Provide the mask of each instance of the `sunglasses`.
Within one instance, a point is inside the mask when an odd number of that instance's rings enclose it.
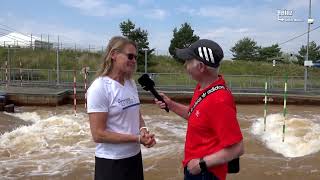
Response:
[[[121,52],[125,55],[126,55],[129,60],[133,60],[133,58],[137,60],[137,55],[130,53],[126,54],[128,53],[125,53]]]

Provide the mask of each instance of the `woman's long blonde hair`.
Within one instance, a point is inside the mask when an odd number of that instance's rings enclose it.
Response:
[[[120,52],[121,51],[122,51],[125,46],[129,44],[134,46],[137,50],[137,46],[135,42],[124,37],[120,36],[116,36],[112,37],[108,44],[103,60],[103,62],[100,67],[96,75],[96,77],[104,76],[109,75],[109,74],[112,70],[113,66],[112,53],[116,51]],[[133,75],[134,74],[129,74],[124,77],[127,79],[131,79]]]

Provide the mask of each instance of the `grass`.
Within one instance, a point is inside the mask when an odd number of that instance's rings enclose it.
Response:
[[[290,76],[297,76],[294,78],[290,78],[288,82],[289,87],[303,87],[304,83],[303,77],[304,75],[304,67],[296,64],[277,64],[274,68],[271,63],[261,62],[251,62],[238,60],[236,61],[223,60],[221,64],[220,72],[224,74],[229,86],[236,87],[263,87],[267,77],[272,76],[274,77],[267,80],[275,87],[282,87],[283,85],[285,75]],[[33,73],[33,79],[47,81],[54,83],[56,80],[56,51],[44,49],[20,49],[16,50],[11,50],[9,55],[10,59],[10,64],[12,68],[19,68],[19,62],[21,61],[23,65],[23,68],[34,69],[44,69]],[[148,73],[157,73],[158,75],[153,77],[157,85],[178,86],[194,86],[195,82],[189,78],[182,63],[176,61],[169,56],[157,55],[152,55],[148,62]],[[102,53],[94,52],[66,50],[61,50],[59,54],[60,64],[60,70],[64,72],[60,76],[60,82],[73,82],[73,69],[77,69],[77,78],[78,82],[83,82],[83,75],[79,72],[84,66],[89,66],[91,72],[88,77],[89,81],[93,81],[95,74],[93,71],[96,71],[100,65],[102,60]],[[320,68],[309,68],[309,81],[313,87],[320,87]],[[8,53],[6,49],[0,47],[0,63],[2,68],[5,67],[4,63],[8,58]],[[31,78],[31,73],[24,72],[23,79]],[[4,80],[4,69],[0,74],[0,78]],[[19,73],[17,69],[16,71],[12,71],[16,78]],[[138,72],[135,78],[138,78],[139,74]]]
[[[52,69],[52,70],[56,69],[57,56],[57,52],[55,50],[39,49],[31,50],[33,49],[28,49],[20,48],[22,49],[10,50],[9,52],[9,63],[12,68],[18,68],[21,60],[23,68],[32,69]],[[101,62],[102,53],[83,51],[75,51],[66,49],[59,52],[59,56],[60,68],[61,70],[65,70],[80,69],[85,66],[89,66],[91,70],[92,69],[97,69]],[[1,67],[4,67],[5,61],[8,61],[8,50],[0,46],[0,59]]]

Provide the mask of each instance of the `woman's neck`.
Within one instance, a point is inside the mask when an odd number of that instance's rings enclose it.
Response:
[[[124,85],[125,79],[125,75],[119,71],[113,70],[107,75],[110,77],[110,78],[118,82],[123,85]]]

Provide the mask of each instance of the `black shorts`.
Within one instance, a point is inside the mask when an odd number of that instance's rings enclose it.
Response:
[[[118,160],[101,158],[95,157],[95,180],[144,180],[143,172],[143,168],[141,152],[140,153],[132,157],[127,158]]]
[[[202,172],[200,174],[196,175],[192,175],[187,168],[186,166],[184,169],[184,180],[219,180],[218,177],[217,177],[212,173],[208,171]]]

